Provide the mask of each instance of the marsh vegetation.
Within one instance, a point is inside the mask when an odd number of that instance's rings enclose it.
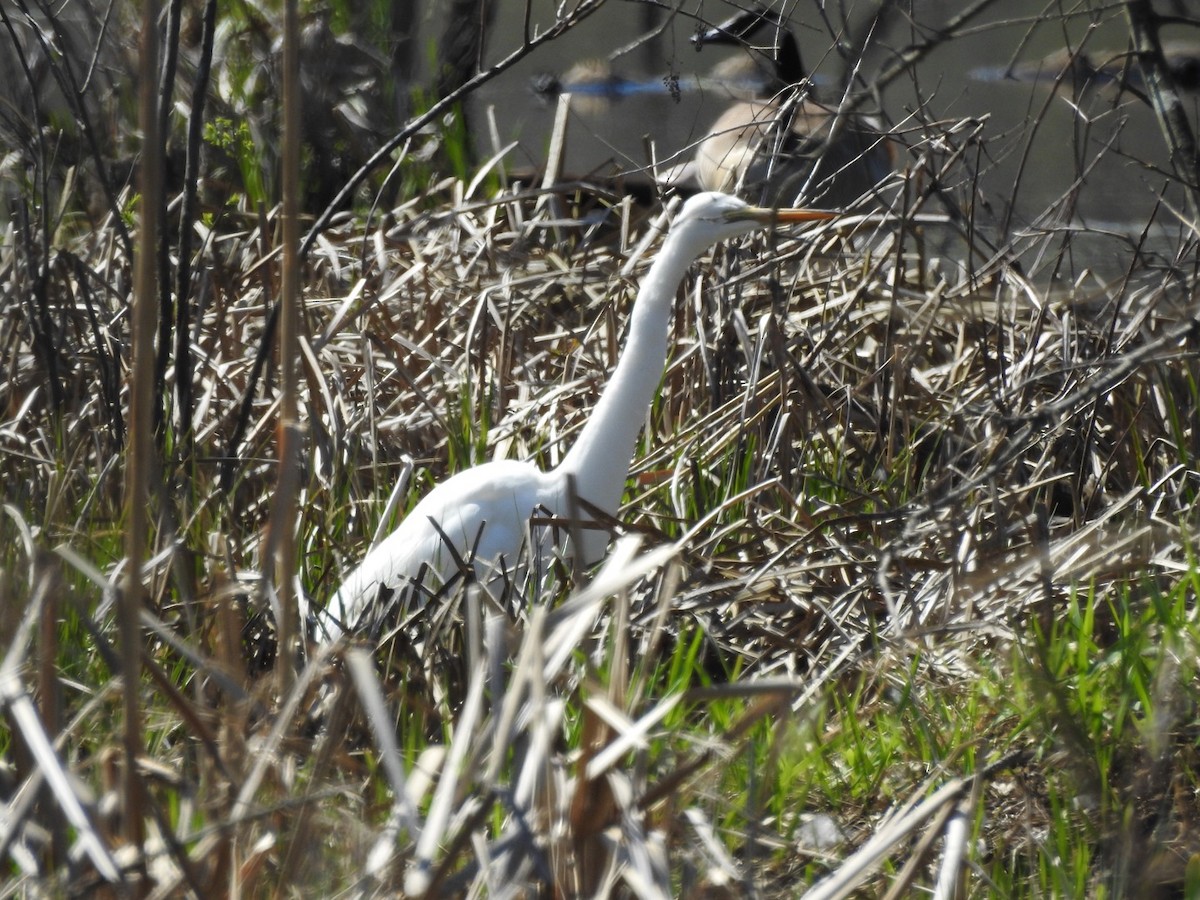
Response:
[[[1199,896],[1197,526],[1200,418],[1196,156],[1182,144],[1196,104],[1187,94],[1164,161],[1138,160],[1082,123],[1075,136],[1080,175],[1037,220],[1018,222],[977,177],[999,145],[1021,152],[1051,105],[1154,116],[1152,43],[1125,86],[1037,85],[1023,133],[994,136],[984,115],[938,119],[919,107],[890,130],[899,164],[874,201],[808,233],[753,235],[701,258],[676,300],[667,371],[643,433],[607,563],[500,606],[461,584],[368,644],[279,644],[284,603],[323,603],[373,540],[443,476],[490,458],[561,459],[613,367],[638,279],[657,248],[665,196],[638,203],[608,176],[516,181],[504,157],[477,151],[454,110],[482,79],[475,73],[396,103],[394,51],[406,30],[383,10],[302,9],[300,237],[285,257],[279,164],[280,13],[272,6],[171,8],[162,25],[163,67],[138,78],[136,9],[118,3],[96,39],[89,6],[62,10],[5,1],[3,38],[18,65],[1,119],[0,326],[0,713],[0,828],[5,896],[335,896],[851,896]],[[1118,157],[1154,212],[1112,240],[1114,276],[1078,266],[1072,244],[1087,225],[1072,213],[1092,167]],[[1200,21],[1149,19],[1149,4],[1096,5],[1016,23],[981,14],[915,30],[892,49],[898,61],[971,33],[1127,27],[1131,40]],[[522,56],[582,28],[604,0],[580,0],[534,16],[529,44],[491,50]],[[140,143],[135,85],[151,85],[162,122],[161,157]],[[276,321],[289,263],[299,288],[294,351],[280,353]],[[146,165],[164,175],[158,230],[146,232]],[[135,366],[134,318],[150,303],[151,366]],[[139,578],[129,579],[130,527],[146,548]],[[144,472],[130,474],[131,434],[147,437]],[[136,260],[151,260],[152,291],[135,299]],[[140,424],[131,409],[140,389],[152,402]],[[412,474],[393,509],[387,502],[407,466]]]

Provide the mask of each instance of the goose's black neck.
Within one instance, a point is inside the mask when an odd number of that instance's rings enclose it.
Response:
[[[788,85],[794,85],[804,80],[806,76],[802,63],[797,43],[790,30],[780,27],[775,30],[776,38],[774,52],[774,59],[776,74],[780,81]]]
[[[757,7],[739,13],[719,25],[695,35],[692,40],[699,46],[706,44],[720,44],[752,47],[755,42],[764,38],[770,38],[771,60],[778,80],[785,85],[795,85],[806,78],[797,42],[790,30],[773,9]]]

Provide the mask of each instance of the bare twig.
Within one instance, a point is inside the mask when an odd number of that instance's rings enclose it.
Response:
[[[191,299],[191,259],[192,235],[197,215],[197,188],[206,105],[213,52],[216,18],[217,0],[205,0],[200,43],[200,52],[193,84],[188,122],[185,166],[177,248],[178,259],[175,282],[176,306],[175,339],[175,386],[179,433],[177,439],[181,444],[180,459],[190,460],[193,435],[191,338],[192,334]]]
[[[478,73],[433,103],[428,110],[409,121],[400,131],[379,148],[347,182],[313,224],[300,247],[301,258],[306,257],[318,235],[323,232],[335,214],[350,200],[361,185],[373,172],[390,159],[392,153],[428,124],[435,121],[461,99],[512,67],[542,45],[555,40],[594,13],[604,4],[606,0],[581,0],[567,15],[559,19],[545,31],[528,38],[521,46],[487,69]]]

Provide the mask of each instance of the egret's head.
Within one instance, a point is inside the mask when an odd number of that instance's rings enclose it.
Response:
[[[839,216],[837,212],[808,209],[773,209],[751,206],[737,197],[717,192],[705,192],[694,195],[685,202],[672,226],[674,232],[686,232],[699,243],[705,245],[783,223],[831,220]]]

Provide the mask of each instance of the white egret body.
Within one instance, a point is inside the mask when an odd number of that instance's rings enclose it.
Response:
[[[733,196],[705,192],[689,199],[683,206],[641,286],[632,311],[627,341],[614,371],[592,415],[560,465],[547,472],[527,461],[494,461],[463,471],[433,488],[389,536],[372,549],[336,592],[319,623],[330,639],[345,629],[356,630],[371,620],[382,591],[399,592],[402,609],[413,609],[464,569],[487,587],[509,579],[519,585],[529,576],[540,578],[556,553],[589,565],[603,557],[610,536],[587,512],[592,506],[611,516],[617,512],[640,429],[666,364],[668,328],[676,293],[689,265],[713,243],[780,222],[832,219],[833,213],[799,209],[775,211],[750,206]],[[560,522],[556,527],[531,526],[531,517],[544,521],[548,516]],[[576,547],[569,535],[577,536],[582,546]]]

